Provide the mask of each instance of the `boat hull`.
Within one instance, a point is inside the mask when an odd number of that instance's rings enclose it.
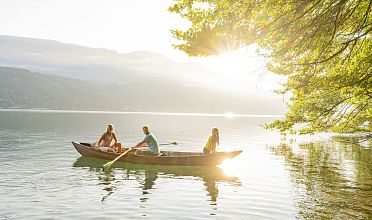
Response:
[[[125,156],[119,159],[119,161],[124,162],[139,164],[167,165],[178,166],[215,166],[221,164],[224,160],[233,158],[240,154],[242,151],[221,152],[217,152],[213,154],[208,154],[187,152],[183,152],[161,151],[165,155],[159,156],[154,156],[142,155],[132,152]],[[76,142],[71,142],[75,148],[81,155],[109,160],[113,160],[121,154],[115,153],[111,153],[103,152],[91,147],[87,146],[88,144]]]

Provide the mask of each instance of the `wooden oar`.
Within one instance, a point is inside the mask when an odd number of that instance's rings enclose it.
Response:
[[[176,142],[173,142],[169,143],[165,143],[159,144],[159,146],[170,145],[178,145],[178,143]]]
[[[112,161],[111,161],[107,163],[102,166],[103,170],[106,171],[118,160],[122,157],[129,153],[130,151],[134,150],[133,148],[129,148],[129,149],[120,155]]]

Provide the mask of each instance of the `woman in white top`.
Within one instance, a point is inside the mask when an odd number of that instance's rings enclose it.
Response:
[[[118,142],[116,135],[114,131],[114,128],[112,124],[109,124],[107,127],[106,132],[102,134],[102,135],[98,142],[95,143],[94,146],[95,147],[102,151],[107,152],[115,152],[115,149],[119,154],[121,151],[121,144],[119,143]],[[112,144],[113,140],[115,142]]]

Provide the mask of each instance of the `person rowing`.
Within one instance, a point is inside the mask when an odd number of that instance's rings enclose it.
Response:
[[[157,140],[154,135],[150,132],[149,126],[145,125],[142,128],[145,135],[145,138],[134,146],[134,147],[131,148],[141,148],[146,146],[147,144],[147,154],[153,156],[158,156],[160,152],[159,149],[159,144]]]

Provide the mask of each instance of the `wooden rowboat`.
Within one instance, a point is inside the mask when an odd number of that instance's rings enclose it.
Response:
[[[152,156],[146,155],[141,151],[137,151],[129,153],[129,154],[119,159],[120,162],[125,162],[139,164],[167,165],[180,166],[215,166],[221,164],[224,160],[233,158],[240,154],[242,151],[221,152],[217,152],[212,154],[207,154],[195,152],[185,152],[165,151],[161,151],[162,155],[160,156]],[[86,156],[99,158],[108,160],[112,160],[119,156],[119,153],[113,153],[103,152],[95,148],[90,147],[90,143],[71,142],[75,148],[81,155]]]

